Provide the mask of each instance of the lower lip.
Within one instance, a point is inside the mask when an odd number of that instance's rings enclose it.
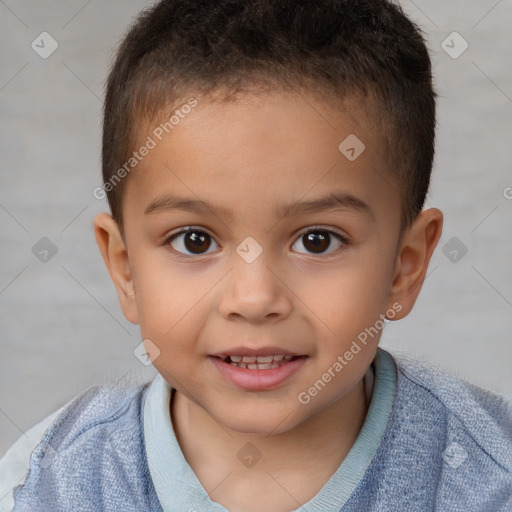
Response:
[[[275,388],[296,373],[303,365],[307,357],[303,356],[283,364],[279,367],[265,370],[249,369],[234,366],[216,357],[210,356],[210,358],[223,377],[240,388],[253,391],[260,391]]]

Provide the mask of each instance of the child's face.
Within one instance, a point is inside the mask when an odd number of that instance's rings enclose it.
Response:
[[[398,189],[385,164],[380,141],[361,120],[317,103],[311,98],[276,94],[264,96],[244,96],[238,103],[215,103],[198,99],[198,104],[141,162],[129,177],[124,199],[127,257],[119,243],[113,246],[112,259],[119,258],[115,279],[124,313],[131,322],[140,324],[142,337],[158,347],[160,353],[152,363],[171,385],[226,427],[246,433],[277,433],[289,430],[347,395],[360,380],[374,357],[386,311],[396,318],[408,313],[416,296],[397,307],[400,295],[395,288],[400,268],[400,201]],[[273,370],[236,369],[214,356],[219,353],[239,355],[268,347],[270,354],[293,353],[304,357]],[[283,214],[284,205],[314,201],[335,194],[343,201],[326,209],[297,209]],[[337,148],[342,141],[354,133],[367,148],[352,162]],[[170,196],[191,202],[195,208],[146,210],[154,202]],[[171,235],[192,225],[195,230],[167,242]],[[139,132],[143,144],[155,126]],[[330,374],[315,391],[309,391],[326,372]],[[220,208],[215,212],[199,204],[200,200]],[[341,243],[334,233],[338,233],[348,241]],[[353,358],[343,356],[352,348]]]

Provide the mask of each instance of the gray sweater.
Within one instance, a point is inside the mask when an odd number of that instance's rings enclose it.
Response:
[[[385,511],[502,512],[512,512],[512,410],[504,399],[436,369],[404,358],[395,358],[380,348],[372,365],[375,375],[371,402],[364,424],[354,445],[338,469],[315,497],[295,510],[303,512],[381,512]],[[44,433],[33,450],[27,451],[27,466],[20,481],[10,494],[15,506],[3,504],[5,512],[98,512],[102,511],[123,512],[227,512],[226,508],[211,500],[186,461],[174,434],[168,408],[172,390],[161,376],[157,376],[153,381],[124,388],[113,386],[97,386],[89,389],[58,411],[44,427]],[[22,453],[22,446],[17,442],[0,462],[0,478],[7,476],[14,466],[12,461]]]

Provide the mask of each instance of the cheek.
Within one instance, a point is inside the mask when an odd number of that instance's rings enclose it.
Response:
[[[137,307],[139,314],[139,324],[142,337],[149,339],[160,349],[160,355],[153,363],[161,373],[166,368],[179,379],[181,375],[189,371],[187,367],[195,355],[199,356],[204,353],[205,347],[198,343],[202,333],[212,314],[211,296],[219,282],[218,275],[212,275],[211,270],[182,266],[157,258],[138,260],[136,294]],[[169,383],[174,381],[169,375]]]
[[[386,312],[389,289],[389,263],[375,252],[368,251],[365,255],[359,253],[355,259],[321,273],[303,272],[303,276],[298,289],[294,289],[303,302],[301,308],[314,324],[317,338],[320,342],[317,345],[317,354],[321,361],[321,365],[328,367],[335,361],[338,355],[342,355],[356,343],[353,350],[358,352],[357,361],[371,359],[371,353],[376,347],[384,326],[382,316]]]
[[[168,262],[163,261],[159,258],[147,258],[136,259],[134,278],[134,286],[141,331],[142,335],[149,338],[154,337],[160,340],[174,334],[178,330],[179,320],[186,317],[199,301],[205,291],[184,277],[184,273],[177,270]]]
[[[297,295],[305,298],[304,303],[322,319],[324,319],[327,326],[339,335],[355,326],[359,326],[379,316],[385,309],[389,292],[389,278],[387,266],[382,262],[359,257],[357,262],[336,269],[332,268],[325,275],[302,279],[302,284]]]

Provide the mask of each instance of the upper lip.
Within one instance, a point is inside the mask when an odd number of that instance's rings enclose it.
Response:
[[[272,346],[266,346],[256,349],[241,346],[237,346],[230,349],[212,354],[212,356],[216,357],[239,356],[258,356],[281,355],[288,355],[297,356],[302,354],[281,348]]]

